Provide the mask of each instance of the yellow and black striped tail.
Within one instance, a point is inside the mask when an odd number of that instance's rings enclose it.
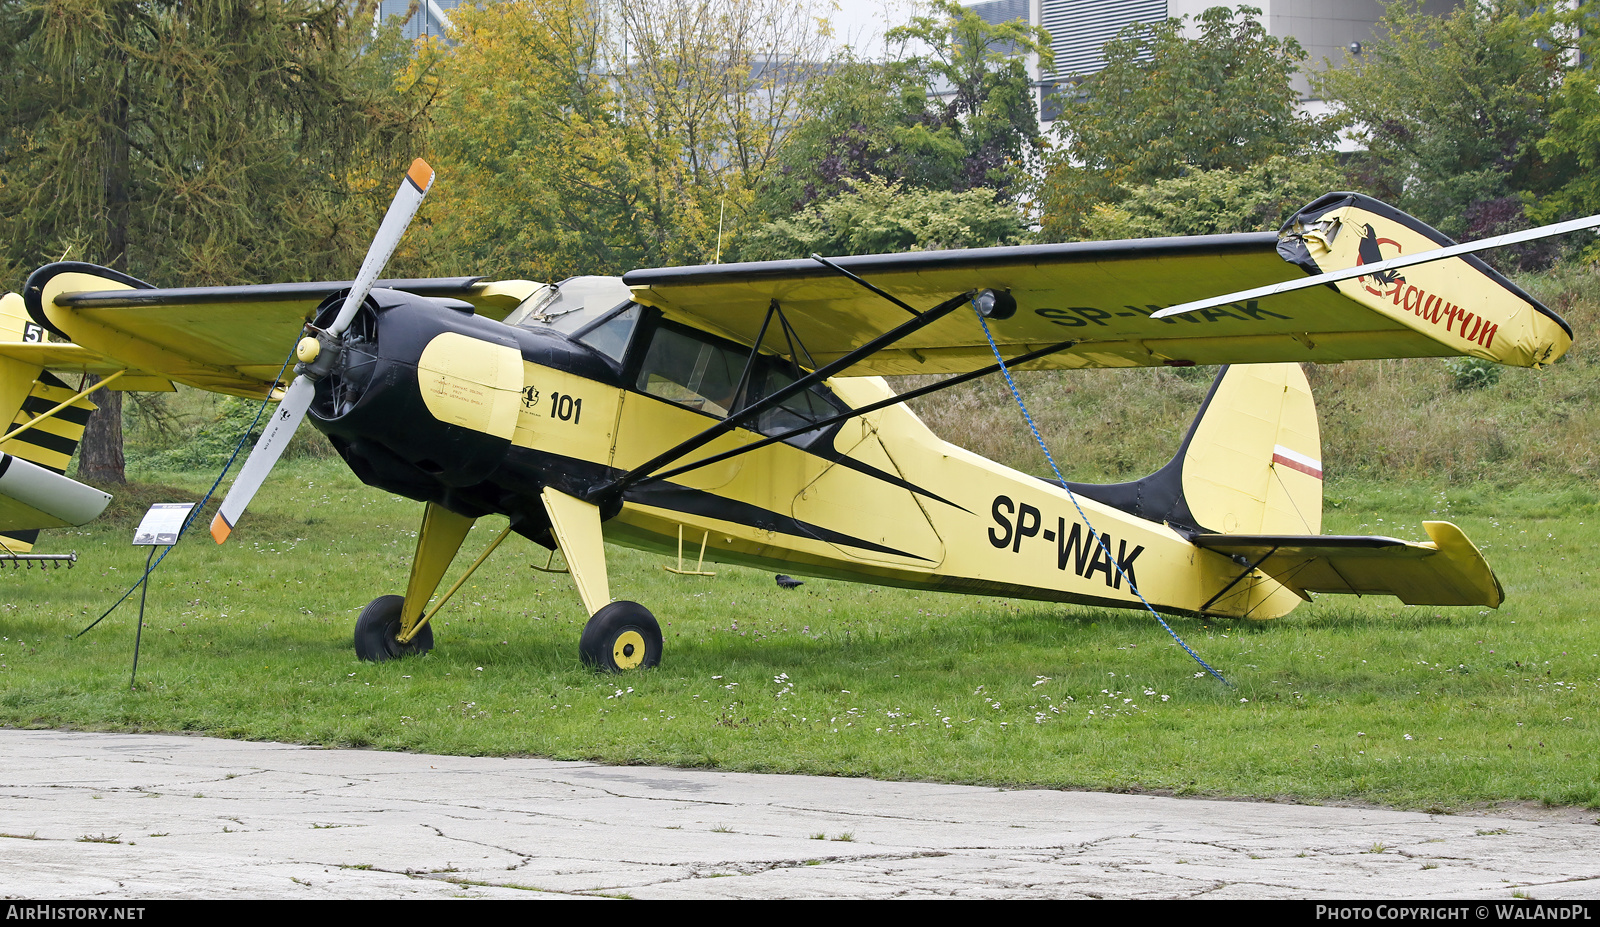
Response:
[[[0,451],[33,463],[59,474],[64,474],[81,439],[89,416],[98,407],[87,398],[81,398],[51,418],[38,424],[14,438],[0,443]],[[47,371],[38,370],[29,383],[18,383],[20,370],[0,370],[6,382],[0,388],[0,421],[8,422],[4,430],[10,433],[77,394],[68,384]],[[38,535],[37,529],[0,534],[1,552],[24,553],[30,551]],[[28,391],[24,394],[19,387],[25,385]]]

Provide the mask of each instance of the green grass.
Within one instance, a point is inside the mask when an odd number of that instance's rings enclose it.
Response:
[[[146,551],[129,544],[142,505],[205,489],[200,474],[142,474],[178,490],[137,488],[114,516],[81,530],[48,534],[42,549],[79,551],[76,570],[9,571],[0,617],[0,725],[110,730],[193,731],[228,737],[475,755],[513,755],[922,780],[1309,800],[1368,800],[1402,807],[1448,809],[1517,799],[1600,808],[1595,761],[1600,626],[1591,553],[1600,539],[1600,497],[1581,485],[1561,490],[1427,487],[1341,481],[1330,484],[1326,532],[1380,532],[1420,540],[1420,519],[1449,517],[1483,547],[1509,594],[1501,610],[1404,607],[1388,598],[1325,597],[1274,623],[1172,620],[1173,627],[1236,686],[1228,689],[1205,675],[1147,614],[875,588],[813,579],[797,590],[779,590],[767,573],[721,566],[715,578],[673,576],[658,557],[612,548],[613,595],[645,602],[663,623],[667,653],[659,670],[623,677],[597,676],[579,667],[575,648],[585,615],[567,578],[538,572],[547,552],[514,537],[471,579],[436,621],[437,649],[427,657],[374,665],[354,660],[349,633],[361,606],[403,586],[421,506],[360,485],[339,463],[306,458],[283,463],[228,546],[219,549],[198,531],[153,576],[135,692],[128,689],[138,596],[85,636],[73,638],[137,578]],[[447,583],[504,524],[492,517],[475,529]]]

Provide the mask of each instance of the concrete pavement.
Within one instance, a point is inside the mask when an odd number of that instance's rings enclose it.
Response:
[[[342,750],[184,736],[0,730],[0,894],[8,898],[528,898],[618,896],[641,898],[983,897],[1546,899],[1600,898],[1600,831],[1595,814],[1536,815],[1545,819],[1434,815],[1399,811],[689,770]]]

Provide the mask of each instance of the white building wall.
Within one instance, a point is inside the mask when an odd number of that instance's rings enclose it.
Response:
[[[1046,79],[1091,73],[1103,66],[1098,47],[1131,22],[1156,22],[1168,17],[1189,17],[1189,35],[1199,35],[1192,23],[1203,10],[1219,5],[1218,0],[1032,0],[1029,20],[1050,30],[1057,63],[1054,75],[1042,75]],[[1374,26],[1383,13],[1383,4],[1376,0],[1254,0],[1244,4],[1262,9],[1261,20],[1269,35],[1296,38],[1307,53],[1306,68],[1317,70],[1345,65],[1353,46],[1371,42]],[[1440,16],[1459,6],[1460,0],[1424,0],[1423,10]],[[1304,96],[1311,92],[1304,74],[1295,83]],[[998,8],[1001,4],[987,3],[969,6]]]

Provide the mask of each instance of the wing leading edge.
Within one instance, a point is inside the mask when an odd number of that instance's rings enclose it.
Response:
[[[1173,318],[1151,319],[1151,314],[1169,306],[1365,262],[1358,244],[1365,236],[1418,251],[1423,241],[1449,241],[1412,217],[1357,194],[1329,194],[1302,210],[1281,232],[1045,245],[835,258],[833,262],[914,306],[930,307],[961,293],[981,289],[1008,290],[1019,304],[1014,315],[988,323],[1002,349],[1011,356],[1069,339],[1082,339],[1076,347],[1032,366],[1068,368],[1343,360],[1472,354],[1515,366],[1553,363],[1571,344],[1570,328],[1556,314],[1472,257],[1449,258],[1411,271],[1394,296],[1395,285],[1365,278],[1264,299],[1242,301]],[[623,277],[639,301],[661,308],[669,316],[749,345],[755,341],[768,305],[775,299],[818,366],[906,320],[906,312],[816,260],[795,260],[631,271]],[[970,313],[957,312],[851,367],[845,376],[967,372],[993,361],[982,330]],[[765,347],[784,353],[770,330]]]

